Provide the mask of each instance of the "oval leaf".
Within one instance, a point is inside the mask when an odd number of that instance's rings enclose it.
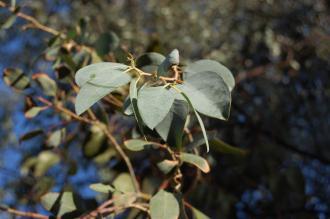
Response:
[[[178,161],[172,160],[164,160],[158,163],[157,164],[158,168],[165,174],[168,174],[172,169],[178,165]]]
[[[216,73],[221,76],[224,81],[228,87],[230,91],[232,91],[235,85],[235,80],[230,70],[223,65],[218,62],[213,60],[203,59],[204,60],[199,60],[188,65],[184,71],[183,77],[184,79],[185,80],[195,74],[203,74],[203,72],[211,71]]]
[[[35,74],[32,76],[32,80],[33,78],[41,88],[45,95],[50,96],[55,96],[57,91],[57,87],[56,82],[47,75],[48,74],[42,73],[37,73],[39,74]]]
[[[177,200],[173,194],[165,191],[164,190],[160,190],[156,195],[151,198],[150,203],[150,209],[151,219],[177,219],[179,216],[179,205]]]
[[[165,117],[169,112],[174,101],[174,95],[170,91],[160,85],[159,87],[144,87],[139,91],[137,105],[143,121],[150,129],[154,129]]]
[[[132,140],[128,140],[124,142],[124,144],[126,147],[128,149],[132,151],[140,151],[145,149],[146,147],[150,146],[150,143],[146,141],[137,139],[130,139]]]
[[[171,51],[166,58],[159,66],[157,70],[158,76],[168,76],[168,72],[171,66],[174,65],[178,65],[179,63],[179,51],[176,49],[175,49]]]
[[[227,86],[224,81],[217,73],[208,71],[209,72],[203,72],[203,74],[196,74],[186,79],[182,85],[176,85],[181,90],[187,95],[195,109],[199,112],[207,116],[220,119],[226,120],[229,116],[230,107],[231,103],[231,97],[230,92]]]
[[[104,193],[108,194],[110,192],[114,192],[115,190],[116,189],[112,187],[112,186],[100,183],[94,183],[96,184],[92,184],[88,187],[91,189],[97,192]]]
[[[120,63],[106,62],[102,62],[100,63],[92,64],[84,67],[77,71],[75,78],[76,83],[81,87],[82,86],[88,82],[98,85],[111,87],[118,87],[123,85],[123,81],[125,81],[125,83],[128,83],[130,78],[128,74],[123,73],[128,67],[128,66]]]
[[[207,173],[211,170],[210,169],[208,162],[203,158],[197,155],[193,154],[185,153],[181,153],[180,155],[180,159],[184,162],[190,163],[190,164],[194,165],[200,169],[205,173]]]
[[[158,66],[165,60],[165,56],[155,52],[152,52],[144,54],[138,58],[135,65],[143,71],[148,72],[153,72],[157,71]]]

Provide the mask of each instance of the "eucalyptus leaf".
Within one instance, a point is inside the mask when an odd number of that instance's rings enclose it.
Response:
[[[144,134],[144,128],[143,130],[144,125],[142,117],[138,108],[138,92],[137,88],[138,80],[136,79],[132,79],[130,85],[129,95],[131,108],[132,110],[138,125],[138,127],[143,136]]]
[[[124,142],[125,147],[130,150],[133,151],[139,151],[143,150],[149,146],[150,146],[150,143],[146,141],[138,139],[130,139],[132,140],[128,140]]]
[[[57,86],[55,81],[46,74],[44,73],[37,73],[39,74],[35,74],[32,76],[32,80],[33,78],[41,88],[45,95],[50,96],[55,96],[57,91]]]
[[[48,108],[46,107],[40,107],[34,106],[36,107],[33,107],[28,110],[24,113],[24,116],[29,119],[34,118],[36,116],[42,111]]]
[[[165,191],[164,190],[160,190],[156,195],[151,198],[150,203],[150,211],[151,219],[178,219],[180,213],[178,201],[177,200],[173,194]]]
[[[154,129],[166,116],[170,110],[172,105],[174,101],[174,97],[172,93],[167,89],[161,86],[156,87],[144,87],[140,89],[138,96],[138,102],[137,100],[138,109],[141,115],[143,121],[150,129]]]
[[[23,90],[29,87],[30,87],[30,79],[25,75],[21,69],[15,68],[5,68],[3,72],[3,76],[2,76],[5,83],[9,86],[16,89],[17,90]]]
[[[172,160],[164,160],[158,163],[157,164],[158,168],[165,174],[168,174],[172,169],[178,165],[178,161]]]
[[[108,194],[110,192],[114,192],[115,190],[116,189],[112,187],[112,186],[101,183],[94,183],[96,184],[92,184],[88,187],[91,189],[97,192],[104,193]]]
[[[209,217],[199,210],[193,207],[191,207],[191,210],[193,215],[193,219],[210,219],[210,217]]]
[[[165,141],[171,146],[181,147],[182,145],[182,140],[184,128],[187,116],[189,112],[189,107],[186,101],[178,100],[176,99],[173,104],[170,110],[166,116],[155,128],[157,132],[162,138]]]
[[[176,49],[175,49],[171,51],[165,59],[159,66],[157,70],[158,76],[168,76],[168,71],[169,71],[171,66],[174,65],[178,65],[179,63],[179,51]]]
[[[165,60],[165,56],[155,52],[149,52],[151,53],[146,53],[142,55],[139,57],[138,58],[136,62],[136,66],[143,71],[148,72],[153,72],[157,71],[159,65]]]
[[[199,60],[190,64],[186,67],[184,71],[183,77],[184,81],[195,74],[202,74],[209,71],[214,72],[221,76],[224,81],[228,87],[230,91],[232,91],[235,85],[235,80],[230,70],[223,65],[218,62],[213,60],[203,59],[204,60]]]
[[[86,66],[78,70],[75,76],[75,80],[77,84],[81,87],[88,82],[92,84],[98,85],[106,87],[118,87],[129,82],[130,80],[130,76],[124,72],[128,67],[128,66],[120,63],[106,62],[99,62],[101,63],[97,63]]]
[[[205,173],[207,173],[211,170],[210,169],[208,162],[203,158],[199,156],[194,154],[186,153],[182,152],[181,154],[180,152],[180,159],[184,162],[190,163],[191,164],[197,167]]]
[[[122,193],[134,193],[135,191],[134,184],[133,184],[131,176],[127,173],[121,173],[121,174],[117,176],[113,183],[114,188]]]
[[[190,77],[186,79],[182,85],[177,85],[177,87],[183,91],[187,95],[195,109],[199,112],[207,116],[220,119],[226,120],[229,116],[230,107],[231,103],[231,95],[229,90],[223,79],[215,72],[208,71],[201,74],[195,74]]]

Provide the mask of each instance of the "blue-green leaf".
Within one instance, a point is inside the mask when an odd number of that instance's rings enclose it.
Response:
[[[172,92],[161,86],[156,87],[142,87],[139,92],[138,97],[137,105],[143,121],[150,129],[154,129],[166,116],[170,110],[172,105],[174,101],[174,96]]]
[[[173,194],[165,191],[164,190],[160,190],[156,195],[151,198],[150,203],[150,209],[151,219],[178,219],[180,213],[179,210],[179,205],[177,200]]]

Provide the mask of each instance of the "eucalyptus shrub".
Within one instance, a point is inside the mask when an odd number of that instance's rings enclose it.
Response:
[[[130,173],[131,180],[126,174],[127,181],[132,181],[131,186],[122,188],[122,184],[115,180],[114,185],[94,184],[90,187],[98,192],[111,193],[115,197],[122,195],[126,198],[124,205],[141,208],[149,214],[152,219],[179,218],[180,214],[184,218],[185,203],[181,196],[181,180],[183,176],[180,171],[180,167],[184,162],[195,166],[205,173],[211,171],[208,162],[202,157],[198,155],[197,147],[205,144],[207,153],[209,149],[209,143],[206,131],[200,114],[217,119],[226,120],[229,116],[231,100],[231,92],[235,84],[232,74],[224,65],[212,60],[200,60],[185,66],[180,66],[179,51],[175,49],[165,57],[158,53],[153,52],[144,54],[136,60],[131,56],[129,57],[130,65],[111,62],[102,62],[89,65],[80,69],[75,76],[75,80],[80,89],[76,99],[75,108],[77,114],[81,115],[103,97],[116,90],[129,85],[129,91],[122,110],[124,114],[135,118],[137,124],[139,137],[127,140],[124,143],[126,149],[134,152],[153,149],[155,154],[159,150],[168,153],[165,159],[157,163],[158,168],[165,174],[171,177],[171,186],[167,189],[161,189],[155,194],[141,195],[146,199],[141,203],[139,187],[132,169]],[[192,146],[189,141],[185,140],[185,132],[188,128],[191,115],[196,117],[204,138]],[[194,218],[208,218],[203,214],[193,208]]]

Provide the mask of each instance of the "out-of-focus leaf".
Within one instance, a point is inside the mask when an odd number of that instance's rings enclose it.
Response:
[[[71,192],[55,193],[57,192],[50,192],[41,197],[41,203],[44,208],[49,211],[53,213],[55,216],[63,218],[75,218],[81,214],[80,211],[82,211],[82,200],[76,195]]]
[[[180,159],[184,162],[185,162],[189,163],[197,167],[205,173],[207,173],[211,170],[210,169],[208,162],[203,158],[199,156],[194,154],[184,153],[180,153]]]
[[[5,68],[3,72],[3,79],[6,84],[11,87],[17,90],[23,90],[29,87],[30,87],[30,79],[24,74],[22,70],[15,68]]]
[[[210,217],[209,217],[202,212],[197,209],[193,207],[191,207],[191,210],[193,215],[193,219],[210,219]]]
[[[204,72],[208,72],[209,71],[214,72],[221,76],[224,81],[228,87],[230,91],[232,91],[235,85],[235,80],[232,74],[229,69],[228,69],[220,63],[213,60],[203,59],[204,60],[199,60],[188,65],[184,71],[184,72],[183,76],[185,80],[194,75],[195,74],[204,74]]]
[[[115,189],[123,193],[131,193],[135,192],[134,186],[130,175],[127,173],[121,173],[120,175],[116,177],[117,178],[113,181],[113,185]]]
[[[97,184],[92,184],[88,187],[91,189],[97,192],[104,193],[108,194],[110,192],[114,192],[115,190],[116,189],[112,187],[112,186],[100,183],[95,183]]]
[[[159,65],[165,60],[165,56],[155,52],[152,52],[144,54],[137,58],[136,65],[138,68],[145,72],[150,72],[150,73],[158,71],[157,70]]]
[[[16,20],[17,16],[15,15],[11,15],[5,22],[1,24],[0,29],[0,30],[3,29],[8,29],[13,26]]]
[[[130,140],[126,140],[124,143],[125,147],[130,150],[133,151],[140,151],[146,149],[149,145],[150,147],[150,143],[146,141],[138,139],[132,139]]]
[[[43,91],[45,95],[50,96],[55,96],[57,91],[57,87],[56,82],[47,75],[48,74],[42,73],[37,73],[32,76],[32,80],[33,78],[41,88]]]
[[[173,194],[165,191],[164,190],[160,190],[156,195],[151,198],[150,203],[150,209],[151,219],[178,219],[180,213],[179,210],[179,205],[177,200]]]
[[[33,107],[29,109],[29,110],[24,113],[25,117],[29,119],[34,118],[36,116],[42,111],[48,108],[49,107],[46,106],[42,107]]]
[[[37,162],[35,166],[34,175],[37,177],[43,176],[46,173],[48,169],[60,162],[60,157],[56,154],[54,152],[48,151],[44,151],[40,153],[37,158]]]
[[[118,47],[120,41],[117,35],[113,32],[108,32],[110,33],[102,33],[99,37],[95,43],[95,48],[98,55],[103,56],[107,54],[111,51],[112,51]]]
[[[37,136],[42,135],[44,134],[43,130],[39,129],[35,130],[34,130],[30,132],[24,134],[19,138],[19,142],[23,142],[24,141],[29,140]]]
[[[218,152],[228,154],[232,154],[237,155],[244,156],[248,153],[247,152],[246,150],[235,147],[228,144],[219,139],[213,139],[209,141],[211,148]]]
[[[157,164],[158,168],[165,174],[168,174],[172,169],[178,165],[178,161],[170,160],[164,160],[158,163]]]
[[[50,134],[47,140],[47,145],[50,147],[58,147],[61,143],[65,136],[65,129],[63,128],[64,129],[60,129],[55,131]]]
[[[104,133],[100,128],[99,126],[92,126],[90,130],[91,131],[86,143],[84,144],[83,149],[84,155],[87,157],[93,157],[99,153],[106,138]]]
[[[161,86],[157,87],[142,87],[138,94],[138,102],[137,100],[138,109],[141,115],[143,121],[150,129],[154,129],[166,116],[170,110],[172,105],[174,101],[174,95],[167,89]]]

